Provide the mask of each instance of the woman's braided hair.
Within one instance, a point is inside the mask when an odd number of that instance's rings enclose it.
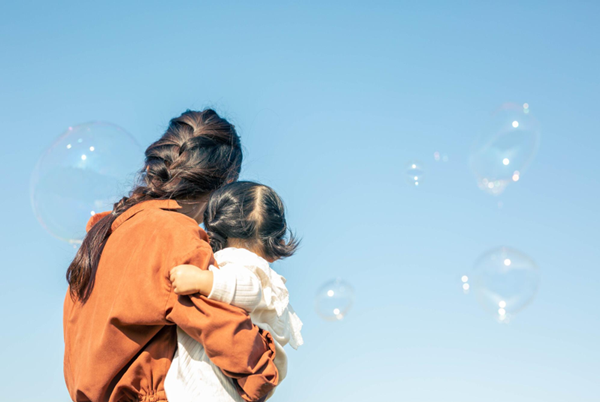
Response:
[[[227,183],[237,180],[241,169],[242,155],[240,140],[233,125],[218,115],[214,110],[207,109],[201,112],[188,110],[180,116],[171,120],[168,128],[163,136],[146,149],[144,167],[140,172],[140,180],[128,197],[124,197],[114,205],[112,213],[104,217],[90,229],[67,271],[71,297],[84,303],[89,297],[93,288],[95,275],[102,251],[110,234],[111,225],[117,217],[132,206],[144,201],[155,199],[173,199],[179,201],[196,201]]]

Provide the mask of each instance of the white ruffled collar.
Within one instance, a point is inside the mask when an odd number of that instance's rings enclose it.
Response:
[[[291,331],[290,344],[295,350],[304,343],[300,332],[303,324],[289,303],[289,292],[285,285],[286,279],[273,270],[265,259],[254,253],[246,249],[240,248],[228,247],[215,253],[215,258],[221,267],[230,263],[243,266],[255,273],[261,282],[263,298],[267,308],[275,310],[278,317],[283,320],[287,321]]]

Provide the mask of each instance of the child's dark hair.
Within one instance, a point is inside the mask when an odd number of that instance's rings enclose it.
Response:
[[[286,237],[288,230],[284,212],[284,206],[282,201],[275,191],[268,186],[248,181],[238,181],[224,186],[215,191],[210,197],[204,217],[204,225],[209,236],[212,249],[216,252],[226,247],[228,239],[240,239],[244,246],[254,251],[259,251],[265,257],[272,260],[288,257],[294,254],[299,244],[291,231],[286,241]]]

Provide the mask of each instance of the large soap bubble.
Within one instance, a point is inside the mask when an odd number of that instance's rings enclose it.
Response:
[[[471,288],[481,306],[495,317],[499,322],[508,322],[517,313],[526,307],[533,299],[538,289],[540,278],[539,269],[533,260],[521,252],[507,247],[500,247],[487,252],[478,259],[472,272],[468,279],[471,283]]]
[[[91,216],[98,212],[112,209],[112,205],[128,192],[143,159],[142,150],[133,137],[119,127],[109,123],[95,122],[71,127],[48,148],[39,160],[33,172],[31,180],[31,197],[33,209],[38,220],[47,231],[57,238],[75,244],[80,244],[84,236],[86,223]]]
[[[316,312],[324,319],[330,321],[335,321],[343,319],[346,316],[352,305],[354,300],[354,290],[348,283],[338,278],[338,279],[327,282],[318,290],[315,301]]]
[[[535,156],[539,146],[541,134],[539,124],[530,112],[529,105],[505,104],[494,113],[488,126],[476,141],[470,155],[470,165],[477,179],[479,187],[484,191],[493,195],[500,195],[510,183],[518,181]]]

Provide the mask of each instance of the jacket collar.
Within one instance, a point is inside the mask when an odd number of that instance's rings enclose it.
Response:
[[[115,219],[111,226],[111,231],[115,230],[123,223],[139,212],[148,209],[153,209],[176,210],[182,207],[174,200],[168,199],[166,200],[150,200],[141,202],[131,207],[125,211]],[[111,214],[110,210],[105,212],[97,213],[89,219],[85,230],[88,231],[98,222],[103,218]]]

